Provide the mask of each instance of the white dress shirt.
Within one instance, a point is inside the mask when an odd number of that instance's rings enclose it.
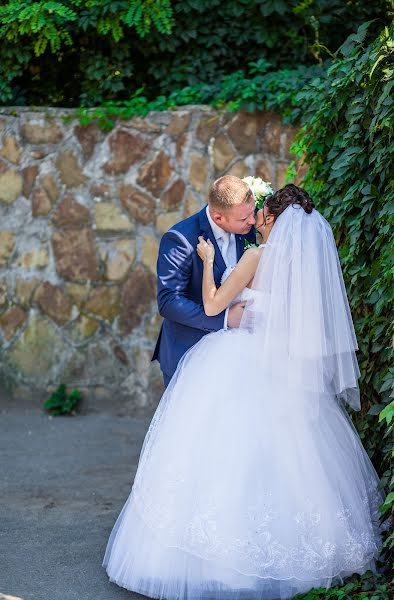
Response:
[[[222,254],[223,259],[227,267],[235,267],[237,263],[237,255],[235,234],[227,232],[217,225],[212,218],[209,211],[209,206],[207,206],[206,211],[207,217],[219,248]],[[229,308],[227,308],[225,312],[223,328],[227,329],[228,314]]]

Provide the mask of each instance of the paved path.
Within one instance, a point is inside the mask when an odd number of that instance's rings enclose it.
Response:
[[[99,413],[84,414],[72,417],[50,417],[39,408],[4,408],[0,408],[0,599],[43,600],[130,600],[144,597],[109,582],[107,574],[101,565],[106,543],[113,524],[129,494],[136,470],[139,454],[151,418],[136,418]]]

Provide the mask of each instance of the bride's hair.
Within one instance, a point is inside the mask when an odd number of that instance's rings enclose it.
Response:
[[[295,184],[290,183],[266,197],[265,204],[268,208],[270,213],[276,218],[290,205],[299,205],[304,209],[307,214],[311,213],[315,205],[312,199],[304,189],[295,185]]]

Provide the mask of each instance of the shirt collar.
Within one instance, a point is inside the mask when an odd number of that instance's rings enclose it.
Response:
[[[206,211],[207,217],[212,230],[216,240],[220,238],[225,239],[225,237],[229,236],[229,233],[224,230],[215,223],[212,218],[209,211],[209,207],[207,204]]]

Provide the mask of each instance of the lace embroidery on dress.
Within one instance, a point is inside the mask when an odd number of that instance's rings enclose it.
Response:
[[[190,506],[190,519],[180,527],[176,503],[180,487],[186,480],[182,472],[187,473],[187,456],[184,462],[185,472],[180,466],[168,465],[163,469],[160,503],[149,495],[141,492],[135,484],[133,490],[134,502],[143,522],[159,535],[161,531],[165,545],[178,547],[206,559],[225,558],[229,566],[243,573],[265,577],[281,578],[284,571],[291,576],[305,578],[309,573],[312,579],[317,577],[336,574],[344,570],[355,571],[364,567],[367,562],[377,557],[381,548],[378,505],[383,501],[374,480],[369,481],[363,501],[366,513],[364,528],[360,530],[359,521],[354,520],[351,508],[338,509],[335,515],[322,512],[307,496],[304,511],[283,516],[274,504],[271,489],[262,488],[258,500],[245,505],[244,512],[239,515],[232,531],[220,527],[223,504],[219,483],[204,496],[203,506]],[[292,532],[290,537],[291,543],[285,545],[276,538],[275,531],[283,532],[285,520]]]

